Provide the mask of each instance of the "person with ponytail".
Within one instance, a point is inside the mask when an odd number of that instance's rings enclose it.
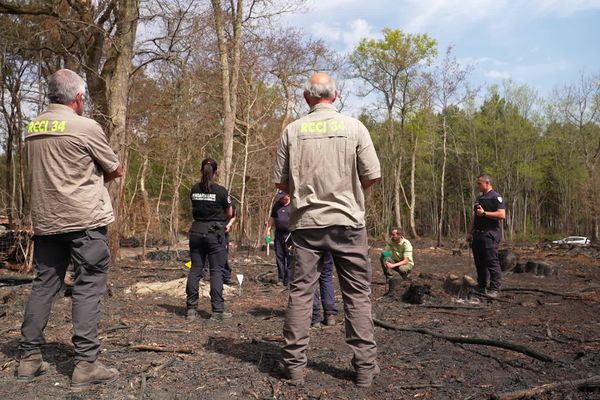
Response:
[[[217,162],[209,157],[201,162],[201,180],[192,186],[190,198],[192,203],[192,208],[194,221],[189,234],[189,245],[192,265],[187,279],[186,292],[187,319],[195,319],[197,315],[197,310],[199,295],[199,283],[203,276],[203,258],[208,257],[210,268],[210,293],[212,313],[211,319],[216,320],[231,318],[231,313],[225,312],[223,294],[223,269],[227,259],[227,253],[224,244],[226,231],[224,221],[231,218],[233,214],[232,203],[226,188],[214,182],[217,171]]]

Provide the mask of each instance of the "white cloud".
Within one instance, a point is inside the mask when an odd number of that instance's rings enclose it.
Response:
[[[324,40],[328,42],[335,42],[340,41],[342,32],[340,28],[326,24],[322,22],[316,22],[311,25],[311,33],[317,37]]]
[[[497,80],[503,80],[508,79],[511,77],[510,73],[509,73],[505,71],[489,70],[484,73],[485,76],[492,79]]]
[[[342,45],[344,51],[351,51],[358,43],[363,38],[371,38],[376,36],[372,26],[365,20],[361,18],[358,18],[353,20],[348,24],[341,26],[337,24],[327,24],[320,22],[313,23],[311,26],[311,33],[317,37],[321,38],[330,43],[336,45]]]
[[[373,28],[365,19],[360,18],[351,22],[349,29],[342,34],[343,40],[346,45],[347,49],[355,47],[362,38],[371,38],[375,36],[373,32]]]

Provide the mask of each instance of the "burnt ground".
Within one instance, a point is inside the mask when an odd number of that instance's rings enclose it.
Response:
[[[58,295],[46,332],[47,343],[43,348],[44,358],[51,363],[50,373],[31,384],[15,381],[17,350],[22,311],[30,289],[29,284],[0,288],[0,399],[414,399],[485,399],[497,394],[565,380],[581,379],[600,374],[600,290],[562,296],[541,293],[503,292],[503,302],[483,300],[476,308],[445,309],[406,304],[386,296],[376,251],[372,250],[374,270],[373,298],[375,316],[394,325],[421,328],[453,336],[471,336],[515,342],[551,357],[555,362],[543,362],[517,352],[482,345],[456,344],[416,332],[398,332],[375,327],[382,373],[371,388],[359,389],[352,384],[351,352],[345,344],[343,324],[312,330],[308,354],[309,359],[305,387],[291,387],[277,379],[276,365],[280,357],[281,335],[287,293],[280,287],[265,282],[274,276],[273,258],[261,253],[252,255],[239,251],[232,256],[234,271],[245,275],[242,296],[229,298],[226,307],[235,314],[233,319],[221,322],[209,321],[209,300],[202,299],[199,320],[186,323],[184,300],[162,295],[138,296],[124,292],[133,283],[182,278],[187,273],[180,262],[141,262],[135,258],[135,249],[126,249],[124,258],[109,272],[113,295],[105,299],[100,327],[102,342],[101,361],[122,371],[115,384],[78,393],[69,391],[72,362],[70,298]],[[509,274],[504,277],[504,287],[528,287],[560,292],[569,292],[600,284],[600,260],[582,255],[572,256],[565,252],[529,247],[517,247],[520,258],[543,260],[562,265],[558,275],[543,278],[528,274]],[[431,285],[433,295],[426,300],[426,305],[457,305],[456,301],[442,290],[442,281],[449,273],[473,275],[473,265],[465,251],[453,256],[450,249],[434,249],[429,242],[416,242],[416,265],[413,281]],[[582,391],[568,385],[530,398],[541,399],[600,399],[600,391]],[[165,346],[178,352],[136,351],[135,345]],[[341,298],[338,291],[337,299],[341,311]]]

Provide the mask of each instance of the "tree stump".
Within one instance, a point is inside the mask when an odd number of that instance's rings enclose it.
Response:
[[[460,276],[453,274],[451,274],[446,277],[443,286],[444,291],[449,294],[463,299],[468,298],[471,292],[477,285],[476,280],[471,277],[467,275]]]
[[[533,274],[537,276],[546,276],[557,275],[559,270],[558,266],[547,262],[537,261],[531,260],[533,261],[528,261],[525,265],[515,269],[515,272],[520,272],[529,273]]]
[[[404,302],[412,304],[423,304],[425,297],[431,295],[431,286],[427,285],[411,284],[405,293],[403,294],[402,299]]]

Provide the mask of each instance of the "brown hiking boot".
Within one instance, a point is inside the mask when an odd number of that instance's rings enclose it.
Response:
[[[325,325],[328,326],[334,326],[336,323],[336,319],[334,314],[327,314],[325,318]]]
[[[29,382],[33,380],[37,377],[45,374],[48,372],[49,364],[43,361],[41,353],[35,353],[21,358],[19,365],[17,369],[17,379],[21,381],[25,381]]]
[[[72,374],[71,389],[83,389],[96,384],[105,384],[114,382],[119,377],[119,371],[114,368],[108,368],[106,367],[98,361],[91,362],[85,361],[78,361]]]
[[[374,378],[380,373],[380,367],[376,364],[372,369],[366,370],[362,369],[357,371],[356,376],[355,382],[358,387],[370,387],[372,384]]]

